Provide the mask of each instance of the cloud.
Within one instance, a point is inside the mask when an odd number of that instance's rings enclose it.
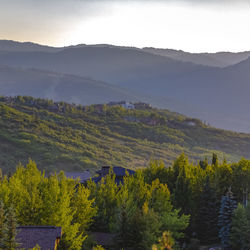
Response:
[[[234,38],[239,38],[239,40],[232,42],[229,46],[238,46],[240,51],[241,50],[249,47],[248,31],[250,8],[243,6],[249,4],[250,0],[0,0],[0,39],[9,39],[23,41],[33,41],[39,43],[61,46],[69,44],[86,43],[109,43],[121,45],[134,45],[140,47],[147,46],[181,48],[188,50],[204,50],[203,47],[199,48],[198,46],[207,45],[210,49],[211,37],[220,38],[225,49],[225,45]],[[214,45],[214,50],[218,51],[222,46],[218,48],[219,41],[213,39]],[[188,38],[191,41],[187,43]],[[242,46],[240,44],[244,42]]]

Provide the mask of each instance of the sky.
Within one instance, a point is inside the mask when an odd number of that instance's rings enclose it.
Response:
[[[126,46],[180,49],[191,52],[243,51],[250,50],[250,0],[0,0],[0,39],[23,41],[29,41],[54,46],[64,46],[80,44],[109,44]]]

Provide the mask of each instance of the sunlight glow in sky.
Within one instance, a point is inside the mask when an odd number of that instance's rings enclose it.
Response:
[[[250,50],[250,6],[245,0],[239,1],[235,5],[233,0],[222,0],[220,4],[205,4],[198,4],[198,0],[185,0],[133,1],[69,0],[46,0],[42,1],[36,0],[0,0],[0,39],[8,39],[22,41],[29,41],[56,46],[64,46],[74,44],[97,44],[104,43],[109,44],[142,47],[148,46],[153,47],[181,49],[192,52],[239,51]]]

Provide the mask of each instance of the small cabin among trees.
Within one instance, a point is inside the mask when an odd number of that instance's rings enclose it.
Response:
[[[56,250],[60,241],[61,237],[61,227],[49,226],[21,226],[17,227],[17,232],[16,241],[17,241],[19,245],[19,249],[31,249],[37,246],[39,246],[41,250]]]
[[[122,167],[116,166],[113,167],[109,166],[102,166],[101,170],[97,171],[97,175],[98,174],[100,175],[91,179],[96,183],[98,183],[104,177],[109,174],[110,171],[113,171],[113,174],[115,174],[115,180],[116,184],[119,184],[123,182],[123,178],[127,175],[125,174],[128,173],[128,175],[134,175],[136,171]]]

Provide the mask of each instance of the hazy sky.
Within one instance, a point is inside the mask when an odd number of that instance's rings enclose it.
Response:
[[[0,0],[0,39],[6,39],[22,41],[29,41],[56,46],[63,46],[82,43],[91,44],[106,43],[110,44],[143,47],[147,46],[180,49],[193,52],[235,51],[250,50],[250,0],[127,0],[6,0]]]

